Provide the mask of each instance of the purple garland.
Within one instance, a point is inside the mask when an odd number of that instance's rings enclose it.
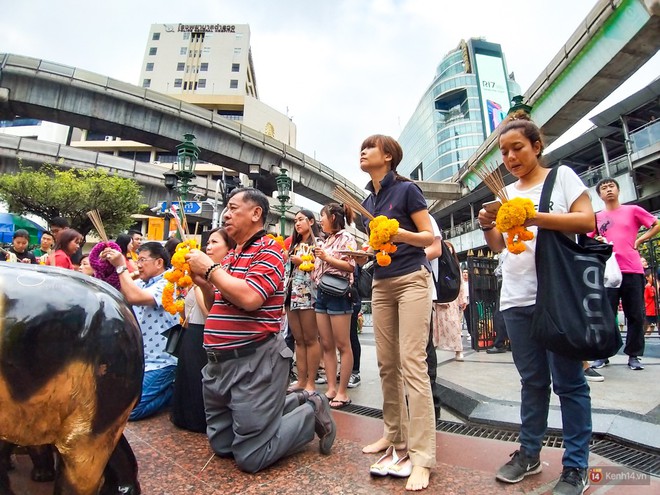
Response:
[[[120,285],[119,276],[116,272],[116,269],[108,260],[100,258],[100,253],[106,248],[110,248],[121,252],[121,248],[114,242],[111,241],[107,242],[100,242],[94,246],[89,255],[90,264],[94,271],[95,277],[106,282],[118,290],[120,290]]]

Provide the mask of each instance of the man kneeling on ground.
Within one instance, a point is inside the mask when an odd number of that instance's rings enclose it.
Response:
[[[221,457],[233,456],[239,468],[252,473],[262,470],[283,457],[298,451],[314,438],[315,431],[319,437],[321,454],[329,454],[337,431],[325,395],[303,391],[286,394],[291,353],[279,333],[283,302],[284,263],[282,250],[274,240],[266,235],[264,225],[269,209],[268,197],[254,188],[235,189],[229,197],[224,218],[226,231],[236,241],[237,247],[228,253],[222,264],[216,264],[203,252],[193,249],[186,257],[195,276],[195,281],[204,292],[206,306],[210,309],[204,332],[204,344],[209,361],[203,370],[203,390],[207,422],[207,433],[212,450]]]

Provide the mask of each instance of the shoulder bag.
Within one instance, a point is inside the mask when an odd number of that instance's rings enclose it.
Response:
[[[592,360],[606,358],[616,354],[622,343],[612,310],[607,298],[604,283],[605,263],[612,253],[612,246],[598,241],[583,234],[579,235],[577,243],[562,232],[538,228],[536,245],[536,268],[538,280],[537,297],[530,335],[547,349],[558,354],[578,360]],[[554,168],[547,177],[543,186],[538,212],[548,212],[550,199],[558,168]]]
[[[348,291],[350,286],[348,278],[343,277],[327,273],[326,273],[321,276],[318,286],[319,289],[326,294],[338,297],[344,296]]]

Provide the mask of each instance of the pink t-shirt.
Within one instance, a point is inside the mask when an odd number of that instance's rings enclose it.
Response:
[[[640,258],[639,252],[633,248],[640,227],[649,227],[655,223],[657,219],[643,208],[635,205],[622,205],[614,210],[604,210],[596,214],[598,233],[613,245],[616,258],[622,273],[644,273]]]

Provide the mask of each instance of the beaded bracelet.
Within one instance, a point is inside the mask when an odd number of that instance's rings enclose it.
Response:
[[[215,263],[209,267],[206,272],[204,276],[204,277],[207,282],[209,281],[211,276],[214,271],[222,266],[222,265],[218,263]]]

